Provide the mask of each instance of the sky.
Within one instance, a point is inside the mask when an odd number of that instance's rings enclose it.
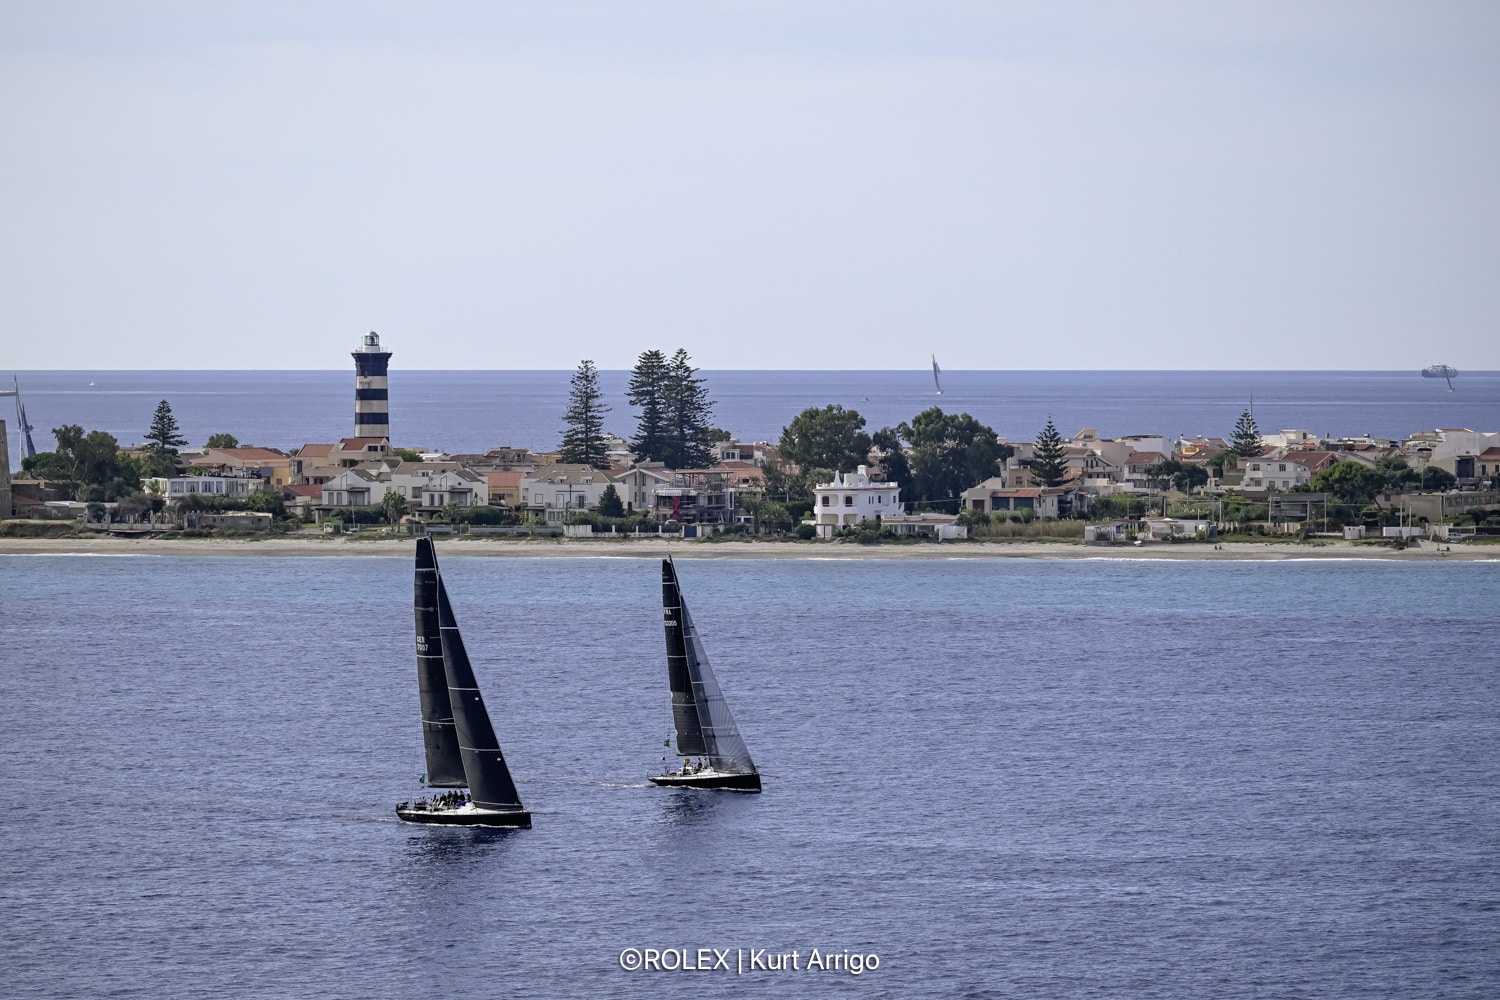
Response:
[[[1500,3],[1488,2],[882,2],[314,2],[5,0],[0,26],[0,369],[345,369],[365,330],[378,330],[398,369],[627,369],[643,350],[683,348],[706,369],[920,369],[935,352],[946,369],[1408,369],[1443,361],[1462,370],[1500,370]]]

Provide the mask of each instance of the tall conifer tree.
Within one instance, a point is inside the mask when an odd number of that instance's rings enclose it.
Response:
[[[627,398],[630,404],[640,410],[636,434],[630,444],[639,462],[665,461],[666,449],[666,410],[667,360],[660,350],[650,350],[640,354],[627,388]]]
[[[598,374],[592,360],[583,360],[571,381],[569,405],[564,417],[566,425],[563,436],[560,460],[565,463],[586,464],[599,469],[608,467],[603,420],[610,407],[604,403],[598,384]]]
[[[1263,444],[1252,411],[1248,409],[1243,411],[1235,426],[1233,435],[1232,448],[1235,454],[1245,458],[1262,454]]]
[[[147,472],[154,476],[175,476],[178,471],[178,449],[187,443],[181,432],[167,400],[162,399],[155,410],[151,424],[146,436],[147,446]]]
[[[691,366],[689,356],[684,348],[678,348],[668,365],[665,398],[669,457],[663,459],[672,469],[703,468],[714,464],[714,451],[711,440],[713,403],[709,398],[703,380],[697,377],[697,369]]]
[[[1061,485],[1066,476],[1066,453],[1064,444],[1050,416],[1034,447],[1031,469],[1032,476],[1046,487],[1055,487]]]

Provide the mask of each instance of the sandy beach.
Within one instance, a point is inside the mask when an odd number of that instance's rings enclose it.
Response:
[[[1199,560],[1262,561],[1321,559],[1371,559],[1391,561],[1500,561],[1500,546],[1450,546],[1427,542],[1404,550],[1341,541],[1229,543],[1218,549],[1209,544],[1152,544],[1108,547],[1075,543],[1023,542],[952,542],[910,545],[861,545],[849,542],[703,541],[456,538],[439,537],[438,544],[446,556],[545,558],[629,557],[656,558],[669,554],[677,559],[713,558],[868,559],[990,559],[995,558]],[[0,555],[200,556],[205,557],[262,556],[289,557],[404,556],[411,551],[412,539],[306,535],[248,539],[0,538]]]

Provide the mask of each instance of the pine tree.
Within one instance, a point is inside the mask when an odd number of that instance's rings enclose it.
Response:
[[[564,431],[560,459],[563,463],[584,464],[600,469],[608,467],[603,426],[604,415],[610,408],[603,402],[598,383],[598,373],[591,360],[583,360],[571,381],[569,405],[564,418],[567,425]]]
[[[1244,457],[1258,456],[1263,450],[1263,443],[1256,424],[1252,411],[1247,409],[1241,415],[1235,426],[1232,444],[1232,449],[1235,454]]]
[[[1065,446],[1049,415],[1047,423],[1035,444],[1031,468],[1031,475],[1046,487],[1057,487],[1065,480],[1067,468]]]
[[[150,428],[147,433],[147,472],[154,476],[175,476],[178,471],[178,448],[186,444],[186,439],[181,435],[179,426],[167,401],[163,399],[156,408]]]
[[[667,360],[660,350],[650,350],[640,354],[627,388],[627,400],[641,411],[635,436],[631,442],[631,447],[639,462],[664,461],[666,437],[665,397],[667,378]]]
[[[667,367],[664,397],[665,411],[666,453],[663,458],[670,469],[704,468],[714,464],[714,450],[710,439],[713,404],[701,379],[696,377],[697,370],[691,366],[689,356],[684,348],[678,348]]]

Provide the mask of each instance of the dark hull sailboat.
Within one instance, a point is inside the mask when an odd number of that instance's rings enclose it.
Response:
[[[458,807],[428,804],[419,799],[416,803],[400,803],[397,808],[397,816],[403,821],[421,824],[451,826],[475,826],[513,828],[529,828],[531,824],[529,811],[494,811],[475,808],[469,803]]]
[[[432,825],[530,827],[530,813],[523,808],[482,699],[438,568],[431,539],[424,537],[417,540],[414,600],[418,677],[429,788],[468,789],[467,795],[456,791],[398,804],[396,813],[403,821]]]
[[[681,770],[646,776],[654,785],[760,792],[761,780],[710,667],[707,657],[682,597],[673,562],[669,558],[662,563],[663,604],[669,680],[678,754],[699,759],[696,764],[685,760]]]
[[[705,789],[720,789],[758,792],[762,790],[761,780],[757,773],[744,773],[718,772],[708,768],[698,771],[670,772],[654,775],[648,775],[648,780],[660,786],[681,787]]]

